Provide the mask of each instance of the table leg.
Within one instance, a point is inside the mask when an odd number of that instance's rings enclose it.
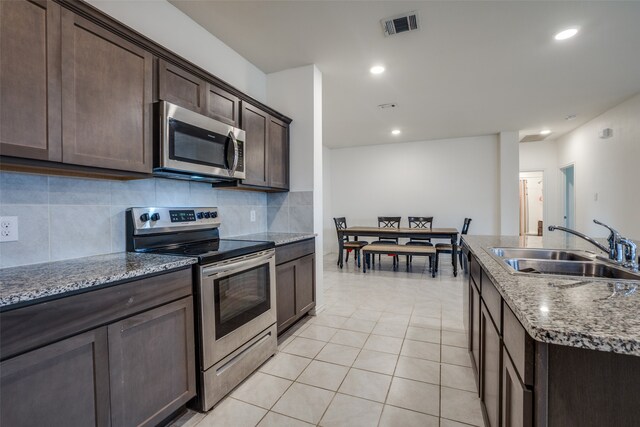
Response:
[[[429,262],[431,266],[431,267],[432,278],[435,278],[435,273],[436,273],[435,269],[433,265],[434,265],[432,257],[434,256],[430,256],[429,258]]]
[[[344,243],[344,237],[342,233],[339,233],[339,266],[342,270],[343,266],[343,261]]]
[[[457,252],[457,234],[453,234],[451,239],[452,251],[452,255],[451,253],[452,258],[452,262],[453,270],[454,277],[457,277],[457,259],[458,261]]]

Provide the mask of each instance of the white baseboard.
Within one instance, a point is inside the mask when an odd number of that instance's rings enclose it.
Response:
[[[314,316],[316,316],[322,312],[326,309],[326,305],[324,303],[323,305],[317,306],[313,309],[309,311],[309,315]]]

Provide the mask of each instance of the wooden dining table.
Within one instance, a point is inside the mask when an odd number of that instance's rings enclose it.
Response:
[[[354,237],[357,241],[359,236],[391,238],[438,238],[442,239],[449,238],[452,246],[452,264],[454,277],[457,277],[457,245],[459,231],[455,228],[393,228],[358,226],[354,226],[338,230],[339,244],[339,263],[341,268],[343,265],[343,250],[344,236]]]

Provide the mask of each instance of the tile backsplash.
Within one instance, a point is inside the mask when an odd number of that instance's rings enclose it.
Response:
[[[121,251],[125,251],[125,210],[130,206],[218,206],[222,221],[220,231],[222,237],[268,231],[267,193],[212,189],[211,184],[157,178],[131,181],[115,181],[40,175],[8,172],[0,172],[0,216],[18,216],[18,227],[19,241],[0,243],[0,267],[6,267],[52,261]],[[287,218],[286,223],[298,228],[305,219],[291,221]],[[252,209],[256,214],[256,221],[250,222]],[[298,207],[305,211],[306,204],[300,203]],[[306,212],[293,212],[303,218]],[[287,215],[291,208],[287,203]]]
[[[313,232],[313,191],[306,191],[302,192],[274,193],[267,194],[267,216],[268,230],[272,232],[290,232],[294,233],[307,232]]]

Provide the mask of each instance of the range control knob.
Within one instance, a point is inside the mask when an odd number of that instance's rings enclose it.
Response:
[[[150,218],[151,218],[152,221],[157,221],[161,218],[160,217],[159,213],[153,213]]]
[[[150,218],[148,213],[143,213],[140,217],[140,221],[145,222],[149,221],[149,217]]]
[[[203,214],[202,212],[198,212],[196,215],[197,219],[201,219],[203,218]]]
[[[204,212],[204,217],[206,218],[210,218],[210,213],[208,212]]]
[[[216,218],[218,217],[218,213],[214,211],[215,212],[210,212],[211,218]]]

